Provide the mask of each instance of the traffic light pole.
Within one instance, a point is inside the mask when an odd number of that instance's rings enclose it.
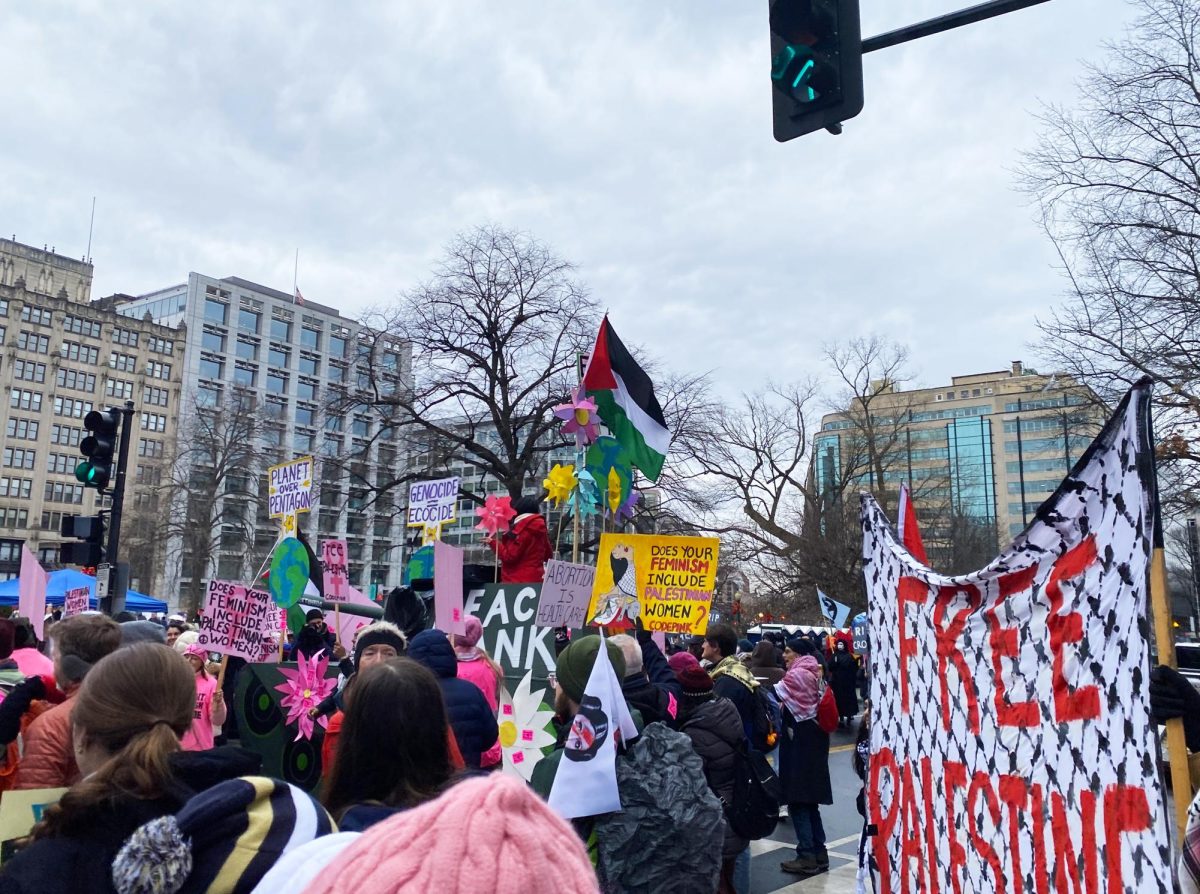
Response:
[[[118,462],[113,490],[108,536],[105,552],[105,560],[112,570],[114,577],[110,585],[107,597],[100,606],[101,611],[111,616],[125,610],[129,574],[124,572],[119,561],[119,545],[129,447],[134,407],[133,401],[126,401],[124,407],[120,409],[122,417]]]
[[[992,0],[972,7],[954,12],[867,39],[862,42],[862,53],[867,53],[887,48],[932,35],[1047,2],[1049,0]]]

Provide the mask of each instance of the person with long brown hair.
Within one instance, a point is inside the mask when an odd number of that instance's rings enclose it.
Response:
[[[0,870],[0,892],[36,891],[40,894],[112,892],[112,884],[107,870],[126,837],[144,822],[179,810],[195,789],[181,778],[176,761],[181,737],[192,725],[196,698],[195,675],[179,655],[165,645],[143,643],[123,648],[98,661],[90,670],[74,700],[72,721],[74,757],[83,778],[69,789],[33,829],[28,844]],[[243,767],[230,770],[236,775]]]
[[[333,770],[323,801],[341,831],[360,831],[396,813],[437,797],[455,774],[447,739],[448,719],[440,685],[432,672],[414,660],[398,657],[360,671],[347,694],[347,706]]]

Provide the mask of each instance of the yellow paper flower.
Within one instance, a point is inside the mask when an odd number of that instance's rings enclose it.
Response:
[[[558,464],[551,469],[548,476],[543,482],[549,500],[553,500],[556,507],[568,498],[578,483],[573,464],[566,465]]]
[[[622,503],[622,485],[620,477],[615,468],[609,469],[607,484],[607,499],[611,511],[615,514],[618,508]]]

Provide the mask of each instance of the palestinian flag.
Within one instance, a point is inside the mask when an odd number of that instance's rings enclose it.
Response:
[[[583,380],[583,387],[597,403],[599,415],[613,437],[628,451],[635,465],[652,481],[657,481],[670,445],[670,435],[650,378],[636,362],[604,317]]]

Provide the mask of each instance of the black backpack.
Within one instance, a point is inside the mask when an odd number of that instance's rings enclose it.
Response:
[[[734,773],[734,784],[731,801],[725,805],[725,815],[730,826],[739,837],[754,840],[766,837],[773,832],[778,822],[782,792],[778,777],[764,754],[750,748],[743,742],[735,756]]]

